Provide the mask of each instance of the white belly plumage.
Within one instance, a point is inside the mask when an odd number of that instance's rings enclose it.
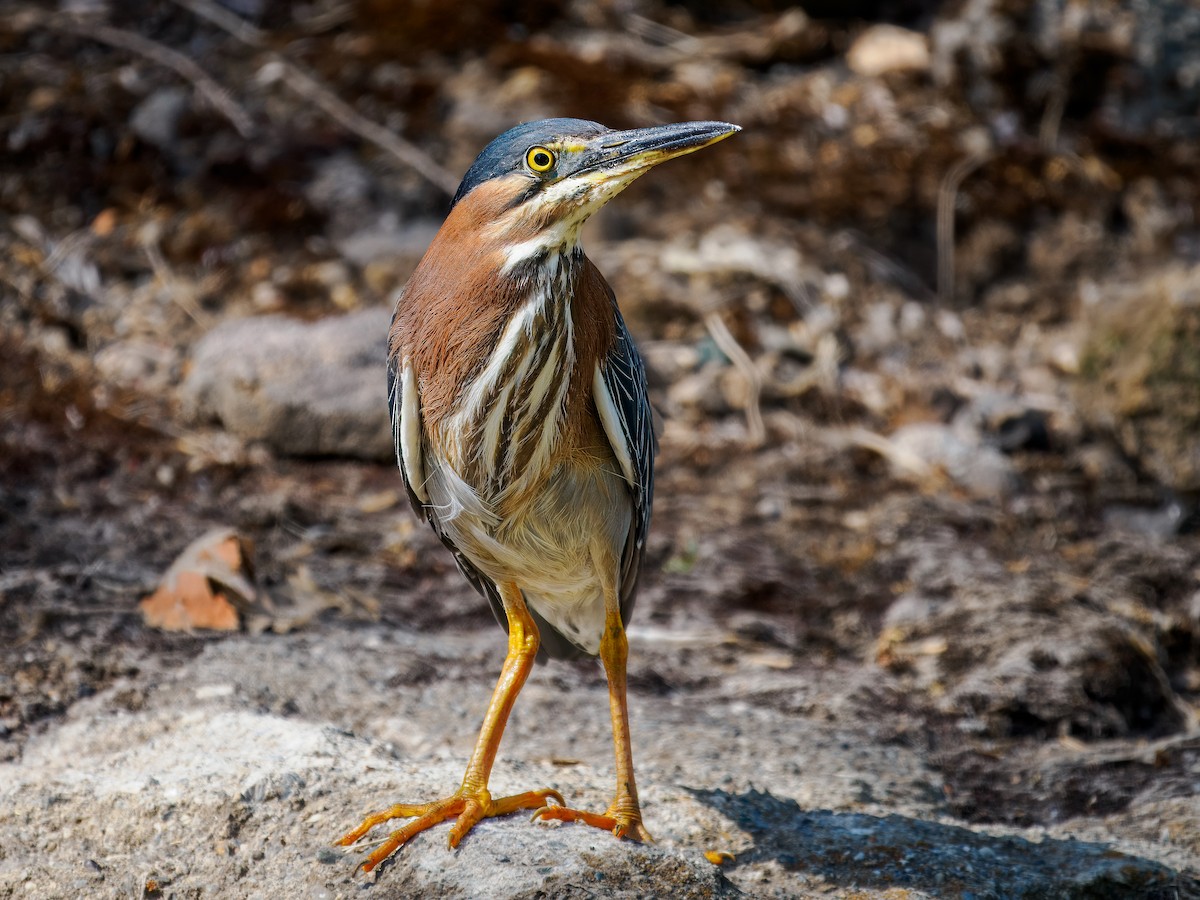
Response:
[[[505,520],[496,515],[492,507],[443,460],[427,456],[429,497],[443,531],[480,572],[494,581],[514,581],[520,586],[529,605],[548,623],[588,653],[597,654],[605,619],[604,594],[596,563],[613,558],[610,553],[596,559],[596,541],[607,541],[618,556],[630,527],[631,509],[620,474],[591,465],[580,466],[564,463],[554,466],[534,489],[532,502],[523,506],[520,517]]]

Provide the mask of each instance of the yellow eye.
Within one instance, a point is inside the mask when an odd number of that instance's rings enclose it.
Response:
[[[525,159],[527,167],[534,172],[540,174],[545,173],[554,167],[556,160],[555,154],[550,150],[541,146],[534,146],[528,150]]]

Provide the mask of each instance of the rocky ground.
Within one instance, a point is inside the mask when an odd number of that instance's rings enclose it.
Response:
[[[1021,3],[826,5],[476,4],[452,20],[416,3],[0,3],[0,792],[0,897],[498,896],[1200,897],[1200,227],[1196,11],[1171,1],[1143,11]],[[567,113],[625,126],[702,117],[738,122],[743,134],[642,180],[588,226],[586,249],[612,282],[645,356],[663,425],[653,533],[630,641],[634,744],[653,846],[630,845],[582,827],[532,825],[519,816],[484,823],[452,854],[434,829],[369,877],[354,872],[366,848],[333,850],[331,841],[370,808],[442,794],[457,784],[503,653],[503,635],[432,536],[409,512],[388,442],[380,359],[391,300],[437,227],[456,179],[485,141],[519,120]],[[554,786],[572,802],[603,807],[612,777],[603,674],[588,661],[538,666],[514,711],[494,788]],[[234,631],[158,629],[139,607],[187,546],[218,528],[254,565],[200,580],[233,600]]]

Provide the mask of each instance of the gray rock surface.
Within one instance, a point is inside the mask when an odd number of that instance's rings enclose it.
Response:
[[[216,419],[228,430],[245,439],[264,442],[281,455],[338,456],[385,460],[393,454],[386,404],[385,357],[390,310],[372,309],[310,323],[279,316],[265,316],[223,322],[202,338],[193,350],[191,370],[181,390],[184,410],[192,419]]]
[[[1122,736],[1137,732],[1151,709],[1169,731],[1186,728],[1192,715],[1174,693],[1161,662],[1167,657],[1154,630],[1116,621],[1101,603],[1063,602],[1054,597],[1054,570],[1039,564],[1009,575],[1000,562],[982,553],[957,554],[957,537],[932,534],[910,570],[910,590],[896,599],[886,614],[882,653],[908,672],[909,687],[936,695],[941,709],[973,715],[979,728],[994,734],[1012,734],[1033,723],[1051,732],[1081,734],[1089,737]],[[1093,590],[1114,605],[1131,602],[1139,578],[1169,578],[1183,576],[1185,562],[1167,557],[1149,563],[1133,537],[1104,546],[1106,563],[1093,574]],[[1129,699],[1130,685],[1137,685],[1135,697]],[[1055,617],[1045,614],[1054,605]]]
[[[1049,831],[963,827],[943,814],[941,782],[909,748],[868,740],[836,723],[747,702],[746,697],[795,694],[810,687],[799,674],[746,660],[682,703],[668,695],[634,696],[633,726],[647,819],[658,843],[642,847],[581,826],[530,824],[523,815],[483,822],[454,852],[445,847],[446,825],[425,832],[369,877],[354,872],[368,846],[336,850],[331,841],[365,813],[397,801],[434,798],[458,785],[503,643],[494,627],[431,638],[394,631],[346,627],[315,641],[301,635],[236,637],[212,643],[190,663],[124,684],[74,705],[64,724],[29,743],[22,758],[0,769],[0,897],[140,897],[147,880],[157,881],[164,897],[351,897],[373,883],[372,896],[495,897],[603,896],[1064,897],[1186,896],[1197,884],[1168,864],[1148,857],[1149,843],[1115,837],[1101,826],[1079,841],[1068,825]],[[611,793],[605,686],[588,666],[538,666],[515,709],[491,786],[499,793],[552,785],[578,806],[602,808]],[[635,659],[679,657],[680,652],[635,629],[631,640]],[[834,694],[861,688],[853,676],[821,686],[828,719]],[[730,851],[737,860],[718,869],[703,858],[706,849]],[[1192,799],[1170,814],[1195,817],[1200,802]]]

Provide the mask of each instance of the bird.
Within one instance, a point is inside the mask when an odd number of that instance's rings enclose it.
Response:
[[[509,637],[506,658],[460,786],[448,796],[428,802],[400,803],[367,816],[336,843],[353,846],[379,825],[407,817],[359,866],[369,872],[419,833],[453,817],[448,843],[453,849],[481,819],[531,809],[537,819],[584,823],[636,841],[649,841],[635,783],[626,693],[627,623],[632,610],[651,517],[656,442],[644,365],[620,312],[613,290],[579,244],[584,222],[643,173],[666,160],[707,147],[742,130],[729,122],[702,121],[620,130],[582,119],[553,118],[518,125],[490,141],[465,173],[444,222],[398,297],[388,339],[388,402],[397,460],[412,508],[431,525],[467,579],[487,600]],[[558,791],[547,787],[497,799],[487,786],[508,717],[536,659],[600,656],[607,679],[617,775],[614,799],[603,813],[570,808]]]

